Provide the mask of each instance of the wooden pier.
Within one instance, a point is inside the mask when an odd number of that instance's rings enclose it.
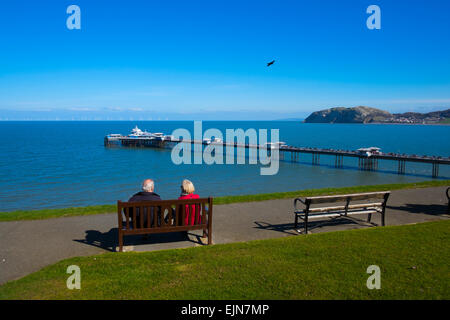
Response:
[[[358,158],[358,169],[368,171],[376,171],[379,167],[379,160],[398,161],[398,174],[405,174],[407,162],[428,163],[432,165],[432,177],[439,177],[439,165],[450,165],[450,157],[432,156],[422,156],[392,153],[376,153],[368,155],[357,151],[318,148],[298,147],[282,145],[278,148],[281,160],[295,162],[299,162],[303,155],[311,154],[312,165],[320,165],[320,155],[335,156],[335,168],[343,168],[344,164],[344,157],[354,158]],[[118,136],[112,137],[106,136],[104,142],[105,146],[119,145],[131,147],[171,148],[175,145],[181,142],[186,143],[208,145],[212,144],[224,147],[228,146],[232,146],[236,148],[247,148],[264,149],[269,150],[273,149],[274,144],[259,145],[231,143],[229,142],[209,142],[198,140],[183,140],[173,139],[168,140],[149,138],[132,138],[125,136]]]

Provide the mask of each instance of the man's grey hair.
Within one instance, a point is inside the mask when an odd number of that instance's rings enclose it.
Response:
[[[143,191],[149,192],[153,192],[154,188],[154,181],[150,179],[147,179],[143,181],[142,186]]]

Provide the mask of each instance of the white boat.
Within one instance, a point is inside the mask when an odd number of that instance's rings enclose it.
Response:
[[[136,138],[151,138],[155,135],[151,133],[146,131],[143,131],[136,126],[136,127],[132,129],[132,133],[127,137]]]

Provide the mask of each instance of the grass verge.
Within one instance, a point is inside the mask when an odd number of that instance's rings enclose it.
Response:
[[[267,200],[293,198],[303,196],[327,195],[377,191],[432,187],[445,186],[450,185],[450,180],[438,180],[434,181],[429,181],[401,184],[389,184],[333,188],[313,189],[285,192],[261,194],[249,195],[227,196],[214,198],[214,204],[217,205],[244,202],[262,201]],[[25,210],[6,212],[0,212],[0,221],[32,220],[36,220],[60,217],[64,217],[90,215],[116,212],[116,205],[96,205],[98,206],[76,207],[59,209]]]
[[[10,282],[0,287],[0,299],[450,299],[450,245],[450,220],[411,225],[382,227],[325,233],[239,243],[140,253],[109,253],[100,255],[67,259],[18,280]],[[79,265],[81,272],[81,290],[68,290],[66,286],[67,275],[66,270],[69,265]],[[381,290],[370,290],[365,286],[369,275],[366,271],[369,265],[378,265],[381,270]]]

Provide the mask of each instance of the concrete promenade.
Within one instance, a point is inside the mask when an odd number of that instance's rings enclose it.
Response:
[[[117,245],[117,213],[107,214],[29,221],[0,222],[0,284],[19,278],[66,258],[90,255],[114,251]],[[298,235],[293,228],[293,198],[267,201],[218,205],[214,206],[213,229],[213,241],[215,244]],[[388,202],[386,220],[386,225],[396,225],[416,223],[450,218],[447,214],[447,198],[445,194],[446,187],[436,187],[434,188],[410,189],[393,191]],[[143,241],[142,236],[125,238],[125,250],[144,251],[189,247],[201,245],[196,234],[164,234],[151,236]],[[367,228],[367,226],[344,219],[310,229],[312,233],[324,232],[360,228]],[[374,215],[372,221],[376,223],[380,222],[380,215]]]

